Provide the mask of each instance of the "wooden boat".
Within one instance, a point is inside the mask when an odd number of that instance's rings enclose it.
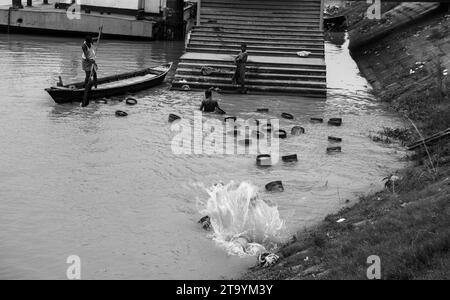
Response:
[[[90,95],[90,99],[96,99],[131,93],[151,88],[160,84],[163,82],[172,65],[172,63],[167,64],[152,68],[105,77],[97,79],[97,88],[93,87]],[[54,100],[56,103],[60,104],[74,102],[82,102],[85,90],[84,87],[84,82],[78,82],[55,87],[51,87],[46,90]]]

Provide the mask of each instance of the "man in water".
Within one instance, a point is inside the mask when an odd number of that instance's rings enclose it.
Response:
[[[83,53],[82,58],[82,67],[86,74],[85,80],[84,87],[87,87],[88,82],[89,84],[89,80],[91,77],[91,71],[93,72],[92,76],[93,78],[95,87],[97,87],[97,69],[98,69],[97,65],[95,61],[96,55],[93,45],[93,39],[90,35],[86,36],[85,40],[82,46]]]
[[[209,89],[205,91],[205,98],[202,102],[200,109],[203,112],[209,113],[213,113],[217,111],[218,113],[222,112],[222,111],[219,106],[217,101],[215,100],[213,100],[212,93],[211,89]]]
[[[241,51],[235,58],[236,69],[235,73],[233,77],[233,84],[236,84],[240,85],[240,90],[241,94],[246,92],[245,87],[245,80],[246,64],[248,59],[247,46],[244,42],[241,46]]]

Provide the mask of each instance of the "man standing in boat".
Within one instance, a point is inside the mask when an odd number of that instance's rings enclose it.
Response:
[[[241,94],[246,92],[245,86],[245,82],[246,64],[248,59],[247,46],[244,42],[241,46],[241,51],[235,58],[236,69],[235,73],[233,77],[233,84],[237,84],[240,85],[240,90]]]
[[[86,88],[89,81],[91,77],[91,70],[93,73],[93,81],[96,88],[97,86],[97,71],[98,67],[95,61],[96,55],[93,44],[93,39],[90,35],[86,36],[85,40],[82,46],[83,53],[82,58],[82,67],[86,74],[84,86]]]

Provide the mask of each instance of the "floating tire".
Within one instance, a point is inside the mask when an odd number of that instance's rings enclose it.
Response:
[[[305,128],[304,128],[300,126],[296,126],[292,128],[291,133],[293,135],[298,135],[305,134]]]
[[[228,117],[224,119],[225,124],[226,122],[231,121],[236,122],[237,121],[237,117]]]
[[[342,152],[342,147],[328,147],[327,149],[327,153],[338,153]]]
[[[282,139],[286,139],[287,137],[287,132],[284,130],[279,129],[281,130],[277,130],[274,132],[274,136],[277,138]]]
[[[105,99],[99,99],[94,101],[96,102],[94,103],[101,104],[106,104],[109,102]]]
[[[127,105],[131,105],[132,106],[137,104],[139,102],[135,99],[136,98],[130,97],[125,100],[125,101]]]
[[[184,91],[190,91],[191,89],[189,85],[184,85],[180,88]]]
[[[328,139],[329,141],[338,143],[341,142],[342,142],[342,138],[335,137],[331,136],[329,136]]]
[[[286,119],[293,120],[294,118],[295,117],[291,114],[287,113],[282,113],[281,116]]]
[[[124,117],[128,116],[128,113],[119,110],[115,112],[115,115],[118,117]]]
[[[322,118],[317,118],[313,117],[315,118],[311,118],[311,121],[317,123],[323,123],[324,121],[324,119]]]
[[[342,118],[331,118],[328,122],[329,125],[336,126],[341,126],[343,122]]]
[[[298,161],[298,157],[297,154],[293,154],[295,155],[291,155],[283,156],[282,159],[283,162],[296,162]]]
[[[284,187],[282,181],[274,181],[269,183],[265,186],[266,190],[270,192],[284,192]]]
[[[272,162],[271,155],[267,154],[261,154],[263,155],[258,155],[256,161],[257,166],[263,167],[267,167],[272,166]]]
[[[211,220],[209,216],[204,216],[206,217],[201,218],[198,223],[201,224],[203,229],[206,230],[210,230],[211,228]]]
[[[168,119],[169,123],[171,123],[177,120],[179,120],[182,118],[180,117],[179,116],[174,114],[170,114]]]

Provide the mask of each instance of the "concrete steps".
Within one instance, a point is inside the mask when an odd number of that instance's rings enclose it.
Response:
[[[324,46],[320,44],[313,44],[315,43],[308,44],[298,44],[290,45],[271,43],[270,44],[262,42],[261,44],[255,43],[248,47],[248,51],[255,53],[255,51],[270,51],[291,52],[295,53],[302,50],[315,52],[314,51],[324,53]],[[229,49],[235,52],[235,49],[240,47],[240,43],[227,42],[221,41],[203,41],[201,42],[191,41],[188,47],[192,47],[199,48],[197,47],[212,48],[218,48]]]
[[[247,66],[247,71],[250,73],[258,74],[263,76],[266,75],[270,76],[276,74],[292,76],[313,76],[320,77],[326,80],[326,73],[325,69],[309,68],[307,66],[303,67],[296,68],[287,66],[288,67],[280,67],[260,66],[253,64]],[[233,63],[226,64],[226,62],[215,62],[212,64],[204,64],[189,60],[190,61],[186,61],[180,62],[178,66],[180,70],[189,70],[192,72],[200,72],[203,66],[207,66],[215,68],[221,72],[228,73],[226,72],[231,72],[234,74],[235,67]]]
[[[234,57],[239,52],[241,43],[247,43],[249,56],[246,71],[246,86],[249,93],[299,94],[312,97],[326,97],[326,70],[324,56],[324,38],[320,23],[321,0],[282,0],[278,1],[260,0],[202,0],[200,26],[194,27],[185,53],[181,58],[171,88],[185,90],[187,85],[190,90],[200,90],[214,87],[226,92],[234,92],[238,87],[232,84],[232,78],[235,71]],[[310,51],[310,56],[302,58],[296,54],[300,51]],[[211,70],[209,75],[201,71],[206,67]]]
[[[232,15],[214,14],[205,14],[201,16],[203,21],[214,20],[227,20],[240,21],[253,22],[257,24],[269,22],[284,23],[284,22],[289,23],[297,24],[298,23],[306,23],[311,22],[309,23],[319,22],[320,20],[319,16],[308,16],[285,18],[282,15],[278,16],[272,16],[256,17],[252,16],[250,19],[248,16],[236,16]]]
[[[289,68],[300,69],[304,68],[318,70],[326,70],[325,63],[323,58],[307,58],[277,57],[274,59],[268,56],[249,56],[247,65],[247,69],[252,67],[263,68],[271,67],[272,68]],[[180,64],[185,63],[199,63],[203,65],[211,66],[215,64],[234,66],[234,60],[233,62],[234,55],[210,54],[187,52],[180,58]]]
[[[214,1],[210,0],[206,1],[202,0],[202,7],[206,8],[210,8],[243,9],[253,9],[259,11],[279,11],[283,12],[287,11],[291,11],[311,10],[320,8],[320,1],[228,1],[222,0]]]
[[[250,51],[252,55],[264,56],[271,55],[276,57],[280,56],[293,57],[297,57],[297,52],[302,51],[308,51],[312,53],[308,57],[324,57],[324,51],[318,51],[315,49],[308,49],[304,48],[304,49],[299,48],[292,51],[283,51],[277,50],[273,51],[267,50],[268,51],[256,50],[254,49]],[[210,48],[198,46],[198,47],[190,45],[187,49],[187,51],[201,53],[208,53],[227,54],[231,55],[236,54],[236,46],[235,48],[224,46],[219,46],[215,48]]]
[[[232,38],[252,40],[252,39],[268,41],[294,41],[315,40],[322,43],[323,39],[323,35],[303,35],[299,34],[298,36],[289,35],[282,33],[261,32],[259,33],[247,33],[246,29],[243,27],[241,32],[221,32],[220,30],[215,33],[193,30],[195,31],[191,34],[191,38],[197,37],[220,38]]]
[[[295,20],[303,18],[319,17],[320,13],[316,9],[308,10],[302,10],[301,12],[293,13],[289,11],[282,12],[272,11],[267,11],[263,12],[257,11],[256,12],[248,9],[237,10],[233,10],[221,9],[220,10],[213,8],[203,8],[202,10],[205,16],[209,16],[213,15],[220,16],[225,16],[244,17],[248,18],[250,12],[252,18],[282,18],[291,19]]]
[[[324,45],[318,43],[310,42],[299,42],[283,43],[281,48],[280,43],[260,41],[256,42],[253,41],[248,48],[252,50],[265,49],[272,51],[284,51],[282,50],[293,51],[295,50],[302,51],[297,49],[324,50]],[[214,41],[206,39],[192,39],[188,46],[196,47],[201,46],[205,48],[213,48],[219,45],[222,46],[232,47],[233,50],[240,46],[242,42],[245,42],[245,40],[214,40]]]
[[[199,32],[211,34],[211,33],[215,34],[219,33],[224,34],[244,34],[266,36],[282,36],[289,37],[310,36],[318,37],[321,41],[323,38],[323,31],[317,30],[309,30],[295,29],[288,31],[284,29],[272,28],[266,28],[262,32],[260,27],[248,26],[237,26],[223,25],[219,26],[211,23],[207,24],[203,24],[202,26],[194,26],[195,33],[199,33]]]
[[[253,71],[248,71],[246,75],[248,79],[271,79],[285,81],[296,80],[305,81],[309,81],[326,82],[326,76],[322,75],[302,75],[297,73],[293,74],[262,73],[258,72],[258,69]],[[188,68],[180,68],[179,66],[177,74],[182,75],[190,75],[199,77],[204,76],[201,71],[201,68],[196,69]],[[231,80],[235,71],[230,68],[229,70],[225,69],[218,69],[212,72],[210,76],[215,77],[221,76],[230,80]]]
[[[319,27],[320,23],[319,21],[315,22],[290,23],[286,22],[280,23],[281,22],[273,23],[267,22],[247,21],[223,20],[209,20],[201,19],[201,25],[208,24],[214,24],[219,26],[224,25],[239,25],[247,26],[255,28],[259,25],[260,31],[266,27],[271,28],[275,28],[288,30],[295,29],[315,29]]]

